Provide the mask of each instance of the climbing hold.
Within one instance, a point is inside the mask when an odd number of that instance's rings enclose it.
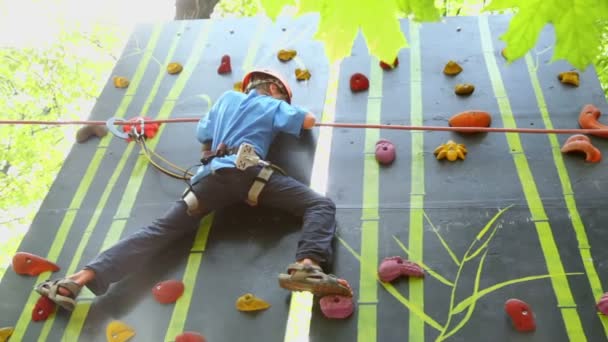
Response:
[[[586,104],[580,112],[578,122],[580,127],[586,129],[608,129],[608,125],[604,125],[598,121],[601,114],[600,110],[595,106],[591,104]],[[608,133],[589,133],[593,135],[600,137],[608,138]]]
[[[434,154],[437,160],[446,159],[450,161],[455,161],[459,159],[465,160],[467,152],[466,146],[463,144],[458,144],[451,140],[448,141],[448,142],[439,146],[434,150]]]
[[[233,86],[233,90],[240,92],[243,92],[242,87],[242,83],[243,85],[242,81],[237,81],[239,82],[235,82]]]
[[[218,74],[224,74],[231,73],[231,60],[229,55],[225,55],[223,56],[222,56],[220,65],[217,70]]]
[[[395,147],[393,143],[386,139],[381,139],[376,142],[375,147],[375,158],[380,164],[387,165],[391,164],[395,160],[396,152]]]
[[[113,321],[108,324],[106,330],[106,334],[107,342],[125,342],[132,338],[135,334],[134,329],[124,323],[120,321]]]
[[[246,293],[238,298],[235,305],[238,311],[255,311],[264,310],[272,306],[267,302],[257,297],[250,293]]]
[[[175,337],[175,342],[207,342],[206,338],[202,335],[196,332],[185,332]]]
[[[602,157],[601,151],[594,146],[591,141],[587,136],[580,134],[575,134],[567,139],[560,151],[563,153],[576,152],[580,152],[585,153],[586,157],[585,161],[590,162],[596,163],[601,161]]]
[[[604,315],[608,315],[608,292],[606,293],[604,293],[597,303],[596,306],[598,310],[599,311]]]
[[[353,313],[354,309],[354,305],[353,301],[351,297],[336,295],[330,295],[320,298],[320,307],[322,312],[327,318],[334,319],[344,319],[348,317]]]
[[[297,54],[298,53],[294,50],[290,50],[282,49],[278,52],[277,56],[280,61],[285,62],[289,61],[294,58]]]
[[[463,96],[467,96],[473,93],[475,89],[474,85],[472,84],[464,83],[466,84],[457,84],[455,87],[455,94]]]
[[[12,259],[12,267],[17,274],[24,275],[36,276],[46,271],[55,272],[61,268],[54,263],[46,259],[36,255],[24,252],[17,252]]]
[[[369,82],[368,78],[364,75],[360,73],[356,73],[351,76],[350,81],[350,85],[351,91],[356,92],[364,91],[368,89],[369,87]]]
[[[562,72],[558,74],[558,79],[561,83],[566,84],[568,84],[577,87],[579,86],[580,80],[578,72],[574,71],[569,71],[565,72]]]
[[[85,125],[78,130],[76,134],[76,141],[79,143],[83,143],[89,140],[91,137],[96,136],[100,138],[104,137],[108,131],[107,127],[100,125]]]
[[[451,60],[445,65],[443,70],[444,74],[452,76],[458,75],[463,69],[462,68],[459,64]]]
[[[165,280],[167,281],[160,282],[155,285],[152,291],[155,298],[159,303],[163,304],[167,304],[176,302],[180,296],[184,293],[184,285],[181,281],[175,280]]]
[[[47,297],[41,296],[37,301],[32,311],[32,321],[41,321],[45,320],[54,312],[56,308],[56,304],[51,300]]]
[[[448,121],[449,127],[489,127],[491,123],[491,117],[488,112],[473,110],[468,111],[464,111],[456,114],[451,117]],[[463,133],[476,133],[474,132],[460,132]]]
[[[129,81],[126,77],[120,76],[114,76],[113,79],[113,83],[116,88],[124,88],[128,87],[129,83]]]
[[[183,69],[183,67],[180,63],[174,62],[172,62],[168,64],[167,68],[167,72],[170,74],[176,74],[180,73]]]
[[[149,139],[153,138],[157,133],[160,127],[160,123],[146,123],[147,120],[153,120],[149,117],[135,117],[127,121],[132,122],[132,124],[127,124],[122,126],[123,132],[128,133],[132,132],[134,130],[139,134],[143,134],[144,138]],[[142,119],[143,121],[143,133],[142,130]],[[129,138],[128,141],[131,141],[131,138]]]
[[[4,342],[8,341],[9,337],[11,336],[14,331],[14,327],[2,327],[4,328],[0,328],[0,342]]]
[[[421,266],[411,261],[406,260],[398,256],[384,258],[379,267],[378,274],[381,281],[386,282],[390,282],[396,279],[401,276],[414,277],[424,277],[424,271]]]
[[[510,299],[505,302],[505,312],[509,315],[516,330],[521,332],[525,332],[534,331],[536,326],[533,312],[528,304],[518,299]]]
[[[503,48],[501,51],[501,53],[502,57],[508,60],[508,57],[506,55],[506,48]]]
[[[392,64],[392,65],[382,61],[379,62],[380,67],[384,70],[391,70],[395,68],[399,65],[399,61],[397,56]]]
[[[298,81],[309,80],[311,76],[310,72],[306,69],[301,69],[297,68],[295,71],[296,78]]]

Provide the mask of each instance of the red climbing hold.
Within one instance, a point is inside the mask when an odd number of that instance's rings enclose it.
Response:
[[[380,139],[375,146],[375,157],[377,161],[381,164],[386,165],[390,164],[394,161],[396,153],[394,144],[386,139]]]
[[[168,280],[166,281],[160,282],[155,285],[152,291],[155,298],[159,303],[166,304],[173,303],[183,294],[184,290],[184,285],[181,281],[175,280]]]
[[[127,124],[122,126],[123,128],[123,132],[128,133],[132,132],[134,128],[137,134],[143,134],[145,139],[150,139],[154,137],[157,133],[160,127],[160,123],[147,123],[146,120],[153,120],[149,117],[135,117],[127,121],[133,124]],[[142,130],[142,120],[144,121],[143,126],[143,133]],[[126,140],[128,141],[133,140],[130,138]]]
[[[392,65],[386,63],[382,61],[379,62],[380,67],[384,70],[391,70],[395,68],[399,65],[399,61],[397,57],[396,57]]]
[[[229,55],[226,55],[222,56],[220,65],[217,70],[218,74],[224,74],[231,73],[231,62],[230,57]]]
[[[405,260],[398,256],[384,258],[379,267],[378,275],[380,279],[384,282],[390,282],[396,279],[401,276],[416,277],[424,277],[424,271],[421,266],[411,261]]]
[[[532,310],[528,304],[518,299],[510,299],[505,302],[505,312],[509,315],[516,330],[523,332],[527,332],[534,331],[536,326],[535,321],[534,315]]]
[[[602,297],[601,297],[596,305],[597,309],[604,315],[608,315],[608,292],[606,293],[604,293]]]
[[[358,92],[367,90],[369,87],[369,82],[368,78],[364,75],[360,73],[356,73],[351,76],[350,81],[350,87],[353,92]]]
[[[206,338],[202,335],[196,332],[185,332],[175,337],[175,342],[207,342]]]
[[[54,272],[60,269],[56,264],[48,260],[36,255],[24,252],[19,252],[14,255],[12,262],[12,266],[14,270],[17,274],[35,276],[48,271]]]
[[[54,302],[47,297],[41,296],[36,303],[32,311],[32,321],[41,321],[45,320],[55,311],[56,305]]]
[[[336,295],[328,295],[330,296],[325,296],[320,299],[320,307],[322,312],[327,318],[334,319],[343,319],[349,317],[353,313],[354,309],[354,305],[353,301],[351,297]]]

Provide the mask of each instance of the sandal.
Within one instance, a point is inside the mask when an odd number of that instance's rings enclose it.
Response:
[[[338,295],[352,297],[353,293],[347,281],[330,274],[325,274],[319,266],[311,265],[293,264],[289,265],[287,274],[279,274],[279,285],[283,288],[293,291],[308,291],[317,296],[323,297],[329,295]]]
[[[41,295],[48,298],[58,305],[69,311],[73,311],[76,305],[75,299],[81,290],[82,286],[72,280],[67,278],[55,280],[48,280],[35,286],[35,291]],[[65,296],[59,293],[58,288],[62,288],[70,292],[70,296]]]

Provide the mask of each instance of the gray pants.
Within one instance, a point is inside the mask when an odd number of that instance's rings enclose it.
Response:
[[[160,218],[156,219],[152,224],[139,229],[99,255],[84,267],[95,272],[96,276],[87,286],[96,296],[105,293],[110,285],[139,270],[155,256],[161,252],[173,242],[198,229],[201,219],[210,212],[244,201],[260,167],[251,167],[244,171],[233,168],[222,168],[192,184],[192,189],[199,202],[200,214],[190,216],[187,212],[187,204],[180,199]],[[290,177],[274,172],[259,197],[258,205],[284,210],[303,219],[302,232],[295,255],[296,260],[310,258],[322,264],[330,261],[332,257],[332,240],[336,231],[335,214],[335,205],[333,201],[315,192],[307,186]]]

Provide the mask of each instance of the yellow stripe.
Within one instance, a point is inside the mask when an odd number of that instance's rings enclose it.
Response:
[[[214,212],[204,218],[196,235],[191,252],[188,258],[182,281],[185,285],[185,289],[184,293],[176,303],[167,330],[164,341],[173,341],[177,335],[183,331],[186,323],[196,281],[198,272],[200,268],[208,237],[213,222]],[[245,70],[249,70],[259,48],[263,34],[267,28],[267,22],[263,20],[262,24],[258,24],[250,45],[242,67]]]
[[[585,273],[589,281],[594,298],[598,299],[603,295],[604,291],[592,258],[591,248],[582,219],[578,211],[576,202],[570,181],[570,177],[564,162],[560,148],[559,142],[555,134],[549,134],[548,137],[552,151],[554,162],[560,181],[564,198],[572,224],[578,243],[579,252],[585,269]],[[553,129],[554,127],[550,118],[543,92],[538,78],[532,57],[528,54],[525,58],[528,70],[543,122],[546,128]],[[608,337],[608,316],[603,315],[599,315],[606,336]]]
[[[579,317],[575,310],[570,309],[576,306],[572,294],[551,228],[547,220],[543,205],[519,138],[519,133],[507,134],[507,140],[509,147],[513,151],[513,156],[516,168],[528,206],[531,212],[545,260],[556,297],[558,306],[561,312],[568,336],[571,341],[586,341],[586,337]],[[478,18],[484,56],[493,88],[499,107],[504,127],[511,128],[516,127],[511,108],[496,60],[494,56],[494,49],[487,17],[482,15]]]
[[[100,167],[101,162],[106,151],[107,146],[113,137],[110,135],[102,139],[81,181],[69,206],[69,210],[64,217],[57,231],[55,238],[51,244],[47,259],[56,262],[65,244],[78,210],[89,190],[91,184]],[[31,319],[31,313],[40,295],[32,291],[15,326],[15,331],[13,332],[12,339],[19,341],[23,339]],[[133,76],[129,90],[134,93],[138,86],[151,58],[151,53],[145,53],[142,58]],[[147,45],[146,50],[153,50],[158,42],[162,26],[157,25],[154,30]],[[118,108],[115,113],[115,117],[123,117],[128,107],[132,100],[132,96],[128,96],[123,98]],[[50,272],[44,272],[37,278],[36,283],[42,282],[50,277]]]
[[[311,312],[313,304],[313,297],[311,293],[305,292],[293,292],[291,296],[290,307],[284,337],[284,342],[307,342],[309,338]],[[333,130],[331,127],[320,127],[314,157],[311,175],[311,188],[315,191],[324,195],[327,190],[327,177],[329,169],[329,160],[331,149]],[[322,122],[334,122],[340,69],[339,61],[330,65],[329,72],[328,85],[323,110],[319,119]]]
[[[411,183],[409,230],[409,258],[413,261],[423,263],[424,211],[424,196],[425,192],[424,169],[424,132],[416,131],[411,133],[412,142],[411,147]],[[411,89],[410,104],[410,119],[412,125],[423,125],[421,58],[419,29],[420,25],[410,20],[409,30],[410,38],[410,85]],[[409,284],[409,298],[412,305],[424,313],[424,282],[419,279],[410,279]],[[409,341],[424,341],[424,331],[425,323],[422,317],[409,313]]]
[[[140,188],[148,165],[145,155],[140,155],[136,162],[118,207],[115,219],[119,219],[108,232],[102,246],[102,249],[112,245],[118,241],[124,229],[126,223],[125,219],[129,217]],[[193,49],[193,54],[184,67],[184,70],[174,84],[169,94],[172,99],[181,92],[189,79],[200,58],[209,32],[209,26],[208,22],[204,22],[197,44]],[[71,316],[63,336],[79,336],[87,316],[90,305],[82,309],[83,313],[75,316]],[[157,118],[162,119],[169,117],[175,103],[174,100],[166,100],[161,108]],[[154,149],[160,140],[165,127],[163,124],[160,128],[156,138],[146,143],[150,149]],[[177,38],[171,47],[166,59],[165,66],[170,60],[179,40]],[[157,77],[156,82],[160,82],[167,72],[162,68]],[[156,93],[150,93],[148,97],[155,97]],[[182,28],[185,27],[182,23]]]
[[[364,159],[362,204],[361,251],[360,261],[359,294],[358,337],[358,342],[371,341],[376,341],[377,321],[378,284],[375,278],[368,276],[377,272],[378,263],[379,229],[379,165],[375,158],[375,145],[380,137],[380,129],[366,129],[364,148],[366,152]],[[371,58],[370,78],[370,84],[367,103],[366,124],[380,124],[381,112],[383,88],[383,70],[377,66],[379,61],[375,58]]]

